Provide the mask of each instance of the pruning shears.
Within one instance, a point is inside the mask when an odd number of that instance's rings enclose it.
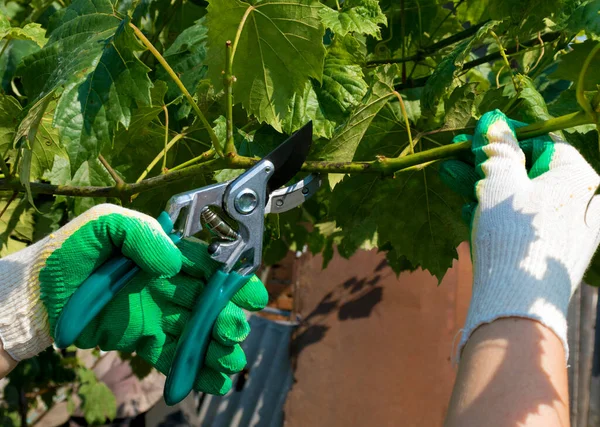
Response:
[[[195,305],[192,314],[179,339],[174,360],[165,384],[164,395],[167,404],[172,405],[184,399],[192,389],[196,377],[203,364],[213,327],[218,315],[232,297],[261,265],[265,214],[284,212],[298,206],[315,193],[322,183],[319,175],[310,175],[293,185],[281,189],[300,169],[307,155],[312,142],[312,122],[309,122],[251,168],[233,180],[196,189],[173,196],[157,219],[163,229],[176,245],[183,237],[192,236],[208,226],[214,239],[207,249],[212,258],[222,263],[222,268],[214,273]],[[140,269],[133,261],[123,256],[112,258],[96,270],[75,292],[62,310],[55,329],[55,342],[58,347],[64,348],[72,344],[90,322]]]

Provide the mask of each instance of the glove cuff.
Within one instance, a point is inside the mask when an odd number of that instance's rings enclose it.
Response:
[[[32,357],[36,355],[52,344],[49,328],[47,312],[40,297],[39,271],[43,266],[44,261],[40,255],[43,250],[47,239],[43,240],[20,251],[0,259],[0,336],[5,350],[14,360],[19,361]]]
[[[525,283],[512,281],[507,277],[483,283],[474,281],[473,294],[466,321],[458,348],[457,355],[459,359],[463,348],[474,331],[480,326],[501,318],[517,317],[531,319],[541,323],[553,331],[562,342],[565,352],[565,359],[568,359],[569,351],[567,340],[567,323],[566,319],[569,301],[572,293],[572,286],[568,283],[546,283],[534,280]]]

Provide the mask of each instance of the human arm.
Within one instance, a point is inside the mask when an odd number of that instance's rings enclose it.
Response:
[[[446,419],[446,427],[464,427],[485,425],[489,427],[514,426],[540,427],[569,426],[569,418],[567,373],[562,343],[552,331],[537,321],[521,318],[502,318],[478,328],[472,335],[464,348],[455,384]]]
[[[499,110],[484,115],[477,125],[472,141],[473,162],[453,160],[441,166],[442,179],[470,201],[463,212],[471,227],[471,248],[474,271],[473,294],[459,346],[460,368],[447,419],[447,425],[480,425],[480,416],[485,416],[486,425],[516,425],[506,413],[508,407],[513,417],[519,417],[519,425],[530,426],[568,425],[566,362],[568,355],[566,315],[570,299],[579,285],[599,242],[600,204],[594,193],[600,182],[598,175],[576,150],[559,136],[551,135],[517,143],[514,128],[523,124],[508,120]],[[527,391],[532,383],[541,388],[535,392]]]
[[[4,349],[2,342],[0,340],[0,379],[4,378],[7,375],[17,366],[18,362],[13,359]]]
[[[58,317],[69,298],[96,269],[112,256],[121,253],[135,262],[142,269],[107,305],[83,331],[75,343],[76,347],[135,352],[164,374],[168,371],[174,356],[178,339],[207,280],[221,265],[210,258],[205,243],[192,239],[184,239],[175,247],[155,219],[141,213],[111,205],[104,204],[96,206],[37,243],[23,250],[0,259],[0,336],[6,353],[16,361],[32,357],[50,345]],[[240,371],[245,366],[245,357],[239,344],[248,336],[249,327],[242,309],[255,310],[263,308],[269,298],[262,284],[254,275],[219,315],[215,324],[204,367],[196,379],[196,390],[223,395],[232,386],[228,374]]]

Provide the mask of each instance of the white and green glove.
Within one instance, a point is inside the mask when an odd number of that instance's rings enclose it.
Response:
[[[541,137],[518,143],[514,128],[524,124],[509,120],[502,112],[496,110],[481,116],[472,139],[474,166],[457,160],[445,161],[440,168],[441,177],[453,189],[472,200],[463,213],[471,221],[471,249],[474,271],[473,294],[459,347],[459,353],[475,329],[498,318],[517,317],[534,319],[549,327],[562,341],[568,358],[566,315],[570,299],[580,283],[600,240],[600,199],[593,194],[600,183],[600,177],[575,148],[556,135]],[[460,142],[470,138],[463,135],[454,139]]]
[[[141,269],[85,329],[75,343],[80,348],[99,347],[104,350],[134,351],[163,373],[167,373],[173,360],[178,339],[207,280],[220,266],[208,254],[206,244],[194,239],[184,239],[177,247],[173,244],[155,219],[141,213],[104,203],[91,209],[36,244],[0,260],[0,337],[7,353],[17,361],[34,356],[51,344],[55,326],[62,309],[70,297],[92,272],[118,251],[135,262]],[[240,344],[247,336],[250,329],[242,308],[253,311],[263,309],[269,299],[266,289],[254,275],[220,313],[213,329],[213,338],[208,348],[205,364],[196,378],[195,390],[224,395],[231,386],[230,374],[240,371],[245,367],[246,359]]]

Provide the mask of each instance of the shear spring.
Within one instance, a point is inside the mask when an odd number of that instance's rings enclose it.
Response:
[[[232,241],[236,240],[239,236],[237,232],[232,228],[216,213],[212,211],[209,207],[205,207],[201,212],[200,216],[203,224],[208,227],[209,230],[220,238],[224,240]]]

